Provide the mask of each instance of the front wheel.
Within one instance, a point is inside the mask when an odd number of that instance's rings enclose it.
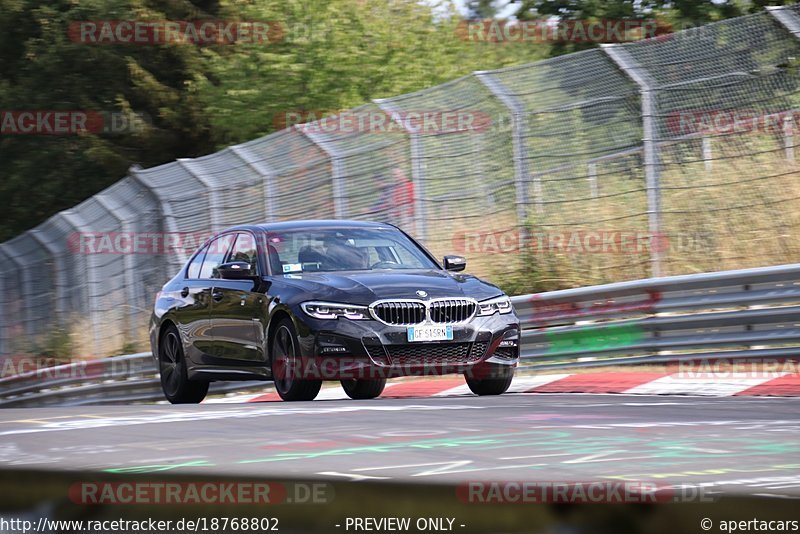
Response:
[[[507,391],[510,386],[514,376],[515,368],[511,366],[491,364],[487,367],[476,370],[471,370],[465,373],[465,379],[470,390],[474,393],[481,396],[486,395],[499,395]]]
[[[272,374],[276,390],[283,401],[309,401],[314,399],[320,391],[322,382],[321,380],[302,379],[301,360],[298,347],[298,343],[293,324],[290,319],[283,319],[278,325],[273,336],[271,347],[271,362]]]
[[[355,400],[372,399],[380,396],[384,389],[386,384],[386,378],[372,380],[366,379],[349,379],[341,380],[342,387],[345,392],[350,398]]]
[[[185,356],[178,331],[174,326],[170,326],[163,335],[159,352],[159,366],[161,387],[167,400],[173,404],[193,404],[200,403],[205,397],[209,388],[209,383],[188,380]]]

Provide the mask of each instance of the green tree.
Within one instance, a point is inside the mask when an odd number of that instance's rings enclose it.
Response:
[[[91,0],[81,1],[55,0],[45,4],[36,0],[0,0],[0,74],[0,110],[13,111],[38,110],[76,110],[92,112],[137,114],[143,118],[131,132],[118,134],[48,135],[0,135],[0,159],[4,162],[0,193],[5,205],[4,216],[0,221],[0,240],[6,239],[37,224],[59,210],[67,209],[123,177],[132,162],[150,166],[166,162],[178,156],[200,155],[211,151],[216,144],[206,116],[191,83],[204,75],[201,51],[190,45],[147,46],[119,44],[103,45],[75,42],[69,32],[71,22],[104,19],[187,19],[215,16],[213,2],[182,3],[109,0]]]
[[[6,207],[0,226],[0,240],[5,240],[82,201],[123,177],[133,162],[149,168],[182,157],[194,157],[274,131],[283,122],[275,118],[291,110],[338,110],[358,106],[375,98],[392,96],[429,87],[472,72],[533,61],[547,55],[547,46],[509,46],[465,41],[459,32],[460,17],[450,0],[434,6],[417,0],[370,2],[363,0],[218,0],[53,0],[45,4],[37,0],[0,0],[0,110],[79,110],[133,113],[145,118],[134,131],[123,134],[92,134],[64,136],[0,135],[0,157],[4,163],[0,192]],[[70,24],[80,20],[211,20],[272,21],[283,27],[283,38],[270,43],[214,45],[166,44],[156,46],[87,44],[70,39]]]
[[[321,0],[312,4],[301,0],[287,0],[283,2],[259,2],[243,8],[239,3],[221,3],[222,10],[249,20],[278,21],[284,29],[283,39],[268,45],[246,45],[205,50],[212,74],[198,88],[216,130],[223,136],[223,144],[243,141],[271,132],[282,123],[280,116],[288,111],[304,110],[317,111],[346,109],[363,104],[374,98],[388,97],[426,88],[478,70],[490,69],[533,61],[546,55],[548,48],[540,46],[516,47],[465,41],[458,29],[461,22],[451,2],[436,7],[414,0],[396,0],[392,2],[367,2],[363,0]]]
[[[636,19],[656,20],[657,25],[656,34],[668,33],[696,27],[711,22],[740,15],[749,10],[759,10],[755,5],[741,1],[689,0],[643,0],[635,2],[628,0],[522,0],[514,16],[521,20],[533,20],[557,17],[563,20],[595,20],[604,19],[613,20]],[[559,43],[552,44],[551,55],[558,55],[596,46],[596,43]]]

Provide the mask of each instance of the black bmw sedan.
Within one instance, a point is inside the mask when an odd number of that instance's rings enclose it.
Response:
[[[470,389],[478,395],[497,395],[508,390],[518,361],[519,323],[508,297],[497,287],[470,275],[456,274],[466,268],[465,258],[445,255],[442,265],[422,246],[395,226],[382,223],[337,220],[288,222],[238,226],[219,233],[202,246],[157,295],[150,326],[151,348],[160,370],[162,389],[171,403],[198,403],[206,396],[211,380],[271,380],[283,400],[314,400],[324,380],[338,380],[349,397],[357,399],[377,398],[383,391],[387,377],[463,373]]]

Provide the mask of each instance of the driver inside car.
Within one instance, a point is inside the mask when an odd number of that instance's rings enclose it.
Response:
[[[362,270],[369,269],[369,258],[366,252],[344,240],[340,239],[330,239],[325,242],[326,248],[325,255],[332,268],[340,270]]]

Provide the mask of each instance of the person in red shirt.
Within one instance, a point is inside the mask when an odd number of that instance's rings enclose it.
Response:
[[[400,227],[407,230],[414,220],[415,214],[415,194],[414,183],[405,174],[401,168],[395,168],[392,172],[396,182],[392,194],[392,201],[393,207],[392,214],[393,218]]]

